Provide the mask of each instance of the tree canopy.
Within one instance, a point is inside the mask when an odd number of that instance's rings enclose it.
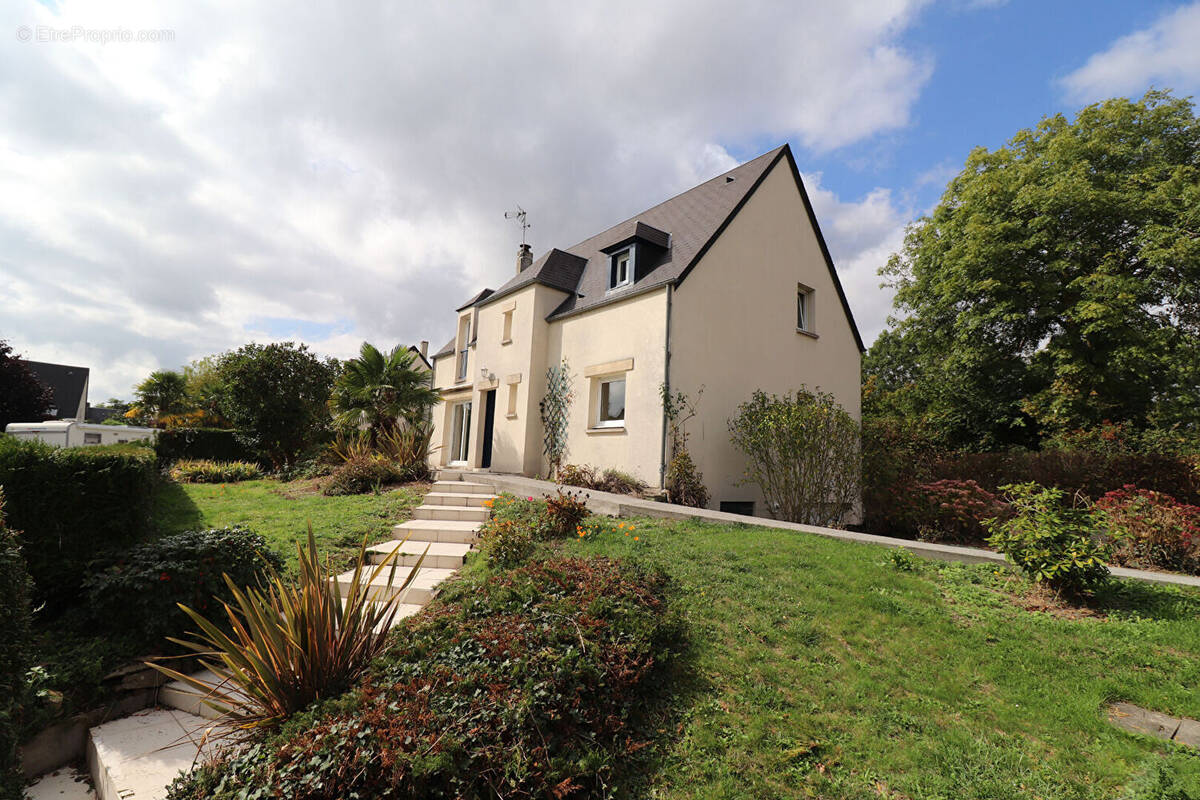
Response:
[[[896,289],[894,328],[882,334],[867,356],[865,411],[906,417],[940,433],[947,445],[983,448],[1035,443],[1046,433],[1092,426],[1107,420],[1142,426],[1200,426],[1200,142],[1200,126],[1190,101],[1152,90],[1138,101],[1117,98],[1083,108],[1072,122],[1059,113],[994,151],[976,147],[931,214],[911,225],[902,248],[882,271]]]
[[[49,387],[42,383],[12,351],[12,347],[4,340],[0,339],[0,434],[11,422],[39,422],[47,418],[54,403],[53,394]]]

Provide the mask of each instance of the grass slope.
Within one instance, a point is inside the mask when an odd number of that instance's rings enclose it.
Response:
[[[418,484],[397,487],[375,494],[329,497],[321,494],[318,481],[305,480],[287,483],[266,479],[232,484],[166,484],[157,498],[155,520],[161,533],[168,534],[182,531],[241,524],[263,536],[274,550],[286,558],[289,566],[295,566],[297,542],[303,542],[307,534],[307,525],[311,522],[320,552],[347,563],[365,536],[373,543],[390,539],[392,526],[409,518],[413,507],[419,505],[428,485]]]
[[[1100,602],[1100,616],[1074,618],[1023,609],[1030,599],[1028,583],[1006,571],[894,558],[884,549],[782,531],[642,520],[634,532],[607,533],[561,545],[569,553],[631,557],[664,569],[677,580],[692,628],[698,674],[679,731],[670,733],[654,797],[706,798],[816,797],[821,798],[1115,798],[1132,783],[1152,787],[1137,797],[1200,797],[1189,792],[1163,794],[1156,772],[1187,773],[1182,782],[1199,788],[1200,758],[1165,743],[1120,732],[1103,718],[1106,705],[1120,698],[1168,712],[1200,719],[1200,593],[1123,583]]]

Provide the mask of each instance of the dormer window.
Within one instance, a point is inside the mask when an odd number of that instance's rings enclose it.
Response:
[[[613,290],[631,283],[633,278],[635,265],[634,249],[632,246],[612,254],[610,258],[610,272],[609,289]]]

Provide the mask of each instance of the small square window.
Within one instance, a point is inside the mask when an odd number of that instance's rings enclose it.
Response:
[[[797,297],[797,321],[796,326],[798,331],[813,332],[813,290],[801,284],[798,284]]]
[[[635,262],[632,248],[614,254],[611,258],[611,264],[609,288],[614,289],[632,283]]]
[[[623,427],[625,418],[625,396],[626,382],[625,378],[614,378],[600,382],[599,413],[596,427]]]
[[[750,516],[754,516],[754,507],[755,503],[752,501],[721,501],[719,505],[719,510],[723,512]]]
[[[84,444],[86,445],[101,444],[101,433],[84,433]]]

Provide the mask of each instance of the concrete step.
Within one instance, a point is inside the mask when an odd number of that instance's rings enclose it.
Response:
[[[396,563],[401,566],[414,566],[424,553],[422,568],[435,568],[456,569],[464,564],[466,555],[473,548],[467,543],[448,542],[406,541],[394,540],[367,548],[368,557],[373,564],[381,563],[388,554],[397,551]]]
[[[403,599],[405,604],[422,606],[430,602],[436,591],[436,587],[443,581],[455,574],[455,569],[421,567]],[[390,570],[385,570],[366,586],[359,588],[366,591],[369,598],[382,600],[395,595],[413,567],[398,567],[389,586]],[[354,571],[349,571],[334,578],[339,584],[344,595],[349,593]]]
[[[450,492],[432,491],[425,495],[422,502],[427,506],[433,506],[442,505],[460,507],[484,507],[485,502],[495,500],[496,494],[466,494]]]
[[[142,712],[95,727],[88,732],[87,763],[99,800],[161,800],[167,796],[167,787],[179,773],[189,771],[198,758],[215,754],[220,748],[220,742],[214,741],[210,721],[175,709],[158,708]]]
[[[41,776],[25,790],[25,800],[95,800],[96,795],[87,776],[71,767],[63,767]]]
[[[493,494],[493,487],[487,484],[469,482],[467,481],[438,481],[433,484],[433,491],[438,492],[444,492],[460,494]]]
[[[177,709],[183,712],[210,720],[217,719],[220,715],[219,711],[202,702],[203,698],[199,696],[196,689],[182,681],[174,681],[163,685],[159,691],[158,701],[161,706]],[[204,670],[192,676],[209,684],[216,684],[218,680],[217,676],[210,671]]]
[[[477,507],[464,507],[449,505],[423,505],[413,509],[412,519],[441,520],[455,520],[480,522],[486,521],[490,513],[487,508]]]
[[[402,539],[407,538],[411,541],[473,543],[477,540],[478,532],[481,523],[468,521],[444,520],[419,520],[415,519],[392,527],[394,538]]]

